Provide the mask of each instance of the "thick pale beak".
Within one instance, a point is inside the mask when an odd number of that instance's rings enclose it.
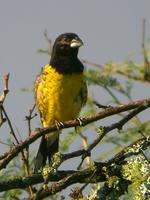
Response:
[[[83,44],[82,40],[78,38],[79,39],[73,39],[71,42],[70,47],[75,48],[77,48],[83,45]]]

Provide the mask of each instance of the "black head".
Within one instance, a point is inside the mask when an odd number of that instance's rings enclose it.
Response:
[[[68,52],[69,51],[71,52],[77,50],[81,45],[82,47],[83,43],[81,39],[74,33],[64,33],[57,37],[54,43],[53,50],[59,51],[60,52],[65,53],[66,50]]]
[[[83,43],[81,39],[74,33],[64,33],[57,37],[55,41],[53,46],[51,58],[50,63],[52,66],[53,67],[57,69],[61,74],[62,72],[62,71],[66,73],[72,73],[77,71],[81,71],[81,67],[83,72],[83,66],[79,60],[78,60],[77,56],[79,47],[83,45]],[[80,66],[82,65],[82,67]]]

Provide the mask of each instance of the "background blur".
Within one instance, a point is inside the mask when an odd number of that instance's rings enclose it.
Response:
[[[6,72],[10,72],[10,79],[9,86],[10,92],[5,103],[6,110],[13,124],[14,129],[18,131],[22,138],[26,138],[27,128],[25,117],[35,101],[34,100],[32,92],[22,92],[21,88],[32,88],[36,76],[40,71],[41,67],[49,62],[49,57],[45,54],[38,54],[36,49],[43,48],[48,48],[48,44],[43,35],[45,29],[47,29],[48,35],[53,41],[59,34],[66,32],[75,32],[81,37],[84,42],[84,46],[80,50],[80,58],[86,59],[101,64],[103,64],[111,60],[116,61],[122,61],[131,56],[137,62],[142,61],[141,51],[142,31],[142,21],[144,17],[147,21],[146,30],[147,39],[150,34],[150,14],[149,10],[150,6],[150,1],[146,0],[126,0],[122,1],[118,0],[81,0],[74,1],[66,0],[61,1],[57,0],[52,0],[36,1],[38,0],[24,1],[16,0],[10,1],[6,0],[4,1],[0,1],[0,91],[2,91],[2,77]],[[0,130],[0,141],[6,141],[9,135],[9,130],[6,122]],[[148,93],[143,90],[134,93],[138,98],[142,98],[146,97]],[[33,120],[34,127],[39,127],[38,119]],[[0,143],[0,150],[5,151],[7,147]],[[104,103],[105,99],[102,99],[102,103]]]

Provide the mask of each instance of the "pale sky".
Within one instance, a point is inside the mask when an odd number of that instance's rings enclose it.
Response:
[[[141,60],[140,51],[141,53],[141,43],[142,19],[146,17],[147,23],[147,39],[150,34],[150,0],[77,0],[73,1],[69,0],[46,0],[42,1],[38,0],[22,1],[18,0],[8,1],[9,0],[1,1],[0,2],[0,89],[2,89],[2,77],[4,73],[9,72],[10,74],[10,92],[5,103],[5,107],[13,123],[14,129],[19,131],[21,135],[25,136],[26,128],[26,123],[24,119],[33,104],[33,93],[21,92],[20,89],[26,87],[32,87],[36,76],[39,72],[42,66],[48,63],[48,56],[36,52],[38,48],[47,48],[47,44],[43,35],[44,30],[47,29],[49,37],[53,40],[60,34],[64,32],[74,32],[78,34],[84,42],[84,46],[80,50],[79,57],[85,59],[102,64],[111,60],[116,61],[123,61],[133,52],[134,58],[137,62]],[[6,139],[9,133],[9,130],[5,124],[0,131],[0,140],[4,138]],[[0,149],[4,149],[4,145],[0,144]],[[34,125],[38,125],[37,121]]]

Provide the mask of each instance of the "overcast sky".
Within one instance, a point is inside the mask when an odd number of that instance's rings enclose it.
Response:
[[[84,42],[84,46],[80,50],[80,57],[97,63],[102,64],[111,60],[118,61],[124,60],[132,53],[134,53],[134,58],[138,63],[141,59],[140,53],[141,46],[142,19],[146,17],[147,23],[147,39],[150,34],[150,0],[74,0],[46,0],[42,1],[38,0],[22,1],[18,0],[8,1],[9,0],[1,1],[0,2],[0,89],[2,89],[2,77],[5,72],[10,72],[10,91],[5,104],[8,114],[13,122],[14,128],[19,130],[22,135],[26,126],[24,119],[33,103],[33,93],[21,92],[20,89],[26,87],[32,87],[34,81],[36,76],[39,72],[41,67],[45,65],[49,61],[47,55],[39,54],[36,52],[38,48],[47,48],[47,43],[44,38],[43,33],[45,29],[47,29],[49,37],[53,40],[60,34],[64,32],[74,32],[78,34]],[[8,126],[4,125],[0,132],[2,134],[7,138],[8,132],[3,130]],[[0,149],[2,148],[0,143]]]

